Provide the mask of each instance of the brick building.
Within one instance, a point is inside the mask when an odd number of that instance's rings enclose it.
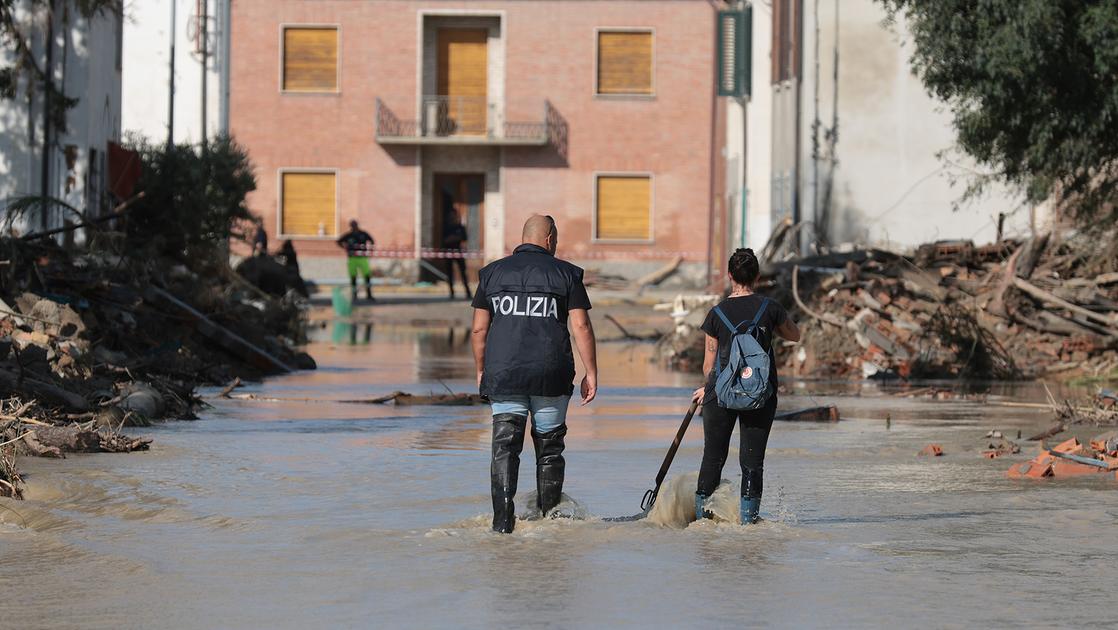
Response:
[[[341,278],[343,267],[333,240],[353,217],[375,236],[379,249],[406,262],[396,267],[415,274],[415,261],[441,245],[442,222],[448,210],[457,211],[470,231],[469,247],[481,260],[501,257],[517,245],[523,220],[533,212],[552,213],[560,225],[560,256],[616,271],[639,273],[682,251],[689,276],[699,283],[707,269],[712,220],[720,207],[722,115],[713,84],[715,5],[704,0],[557,0],[455,1],[423,0],[244,0],[233,3],[230,131],[250,151],[259,182],[249,206],[264,218],[271,239],[293,239],[309,276]]]

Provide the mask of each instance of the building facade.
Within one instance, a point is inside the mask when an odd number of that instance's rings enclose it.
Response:
[[[49,122],[44,115],[44,92],[42,84],[25,73],[19,80],[14,98],[0,99],[0,216],[11,220],[11,227],[22,233],[61,226],[66,221],[78,222],[77,216],[59,204],[16,217],[8,215],[8,205],[21,198],[35,196],[56,199],[90,217],[103,212],[110,203],[110,145],[119,141],[121,126],[122,17],[118,12],[104,11],[86,19],[72,0],[57,3],[53,15],[29,2],[15,2],[14,12],[31,53],[29,60],[50,77],[56,90],[77,103],[65,113],[65,127]],[[0,50],[5,67],[13,60],[11,49]]]
[[[685,272],[701,284],[709,270],[712,242],[720,242],[724,224],[724,105],[716,98],[713,82],[715,6],[705,0],[521,0],[444,2],[433,0],[244,0],[232,3],[230,129],[255,163],[258,185],[249,206],[262,217],[273,240],[292,239],[309,276],[341,278],[344,268],[334,241],[352,218],[375,236],[381,255],[405,261],[415,270],[437,255],[448,213],[456,213],[469,230],[468,247],[480,261],[502,257],[519,243],[521,225],[532,212],[554,215],[560,230],[560,255],[613,273],[634,274],[663,265],[663,260],[683,255]]]
[[[730,215],[736,240],[758,248],[766,242],[772,226],[785,219],[802,223],[801,239],[805,252],[820,244],[831,247],[852,243],[903,249],[938,239],[994,240],[1002,212],[1006,234],[1027,230],[1030,209],[1022,206],[1019,197],[1004,189],[992,189],[987,196],[960,204],[967,178],[975,174],[972,162],[951,152],[956,140],[948,110],[929,95],[911,67],[911,47],[903,19],[890,26],[881,4],[872,0],[773,0],[769,2],[736,2],[735,7],[751,6],[753,14],[752,65],[752,98],[744,105],[745,131],[727,136],[729,151],[745,153],[744,210]]]

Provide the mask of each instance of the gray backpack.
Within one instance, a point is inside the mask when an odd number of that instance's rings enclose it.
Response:
[[[724,370],[721,365],[721,352],[716,360],[716,377],[714,389],[719,407],[735,410],[755,410],[764,407],[772,393],[773,386],[770,377],[772,360],[769,352],[764,349],[757,339],[758,325],[768,305],[769,299],[764,298],[753,320],[733,325],[718,305],[713,309],[731,333],[731,342],[729,352],[729,362]]]

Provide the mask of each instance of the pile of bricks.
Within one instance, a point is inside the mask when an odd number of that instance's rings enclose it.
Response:
[[[1086,445],[1081,444],[1076,438],[1072,438],[1050,449],[1045,449],[1033,459],[1026,462],[1014,464],[1007,472],[1008,477],[1018,479],[1063,478],[1104,474],[1118,476],[1118,431],[1111,431],[1094,438]]]
[[[981,247],[964,240],[923,245],[911,257],[871,249],[778,262],[766,270],[769,293],[796,307],[796,317],[804,330],[803,345],[782,357],[783,370],[804,377],[863,377],[1014,379],[1083,374],[1094,377],[1118,372],[1118,260],[1094,254],[1100,245],[1085,242],[1086,236],[1071,233],[1038,236],[1024,241],[1005,240]]]

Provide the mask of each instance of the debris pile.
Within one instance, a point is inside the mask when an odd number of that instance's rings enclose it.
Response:
[[[1035,378],[1052,374],[1105,376],[1118,372],[1118,260],[1097,254],[1099,248],[1085,235],[1068,233],[1038,236],[1021,242],[1006,240],[980,247],[969,241],[938,242],[922,246],[910,257],[877,250],[864,250],[780,262],[767,266],[762,290],[797,308],[804,342],[782,358],[785,372],[805,376],[1004,379]]]
[[[1081,444],[1076,438],[1072,438],[1050,449],[1042,449],[1041,453],[1031,460],[1013,465],[1007,472],[1009,478],[1059,478],[1103,474],[1114,474],[1118,479],[1118,431],[1112,431],[1093,438],[1088,445]]]
[[[197,385],[226,383],[237,377],[256,379],[268,375],[315,367],[313,359],[295,348],[303,340],[303,306],[295,291],[277,299],[236,275],[225,260],[193,261],[192,268],[167,260],[143,260],[107,253],[112,247],[99,248],[96,253],[58,247],[52,240],[0,239],[0,254],[7,263],[0,268],[0,495],[19,496],[19,478],[11,459],[14,454],[60,457],[69,452],[116,452],[146,449],[149,441],[132,439],[119,434],[125,426],[142,426],[162,417],[191,418],[200,400],[194,392]]]

